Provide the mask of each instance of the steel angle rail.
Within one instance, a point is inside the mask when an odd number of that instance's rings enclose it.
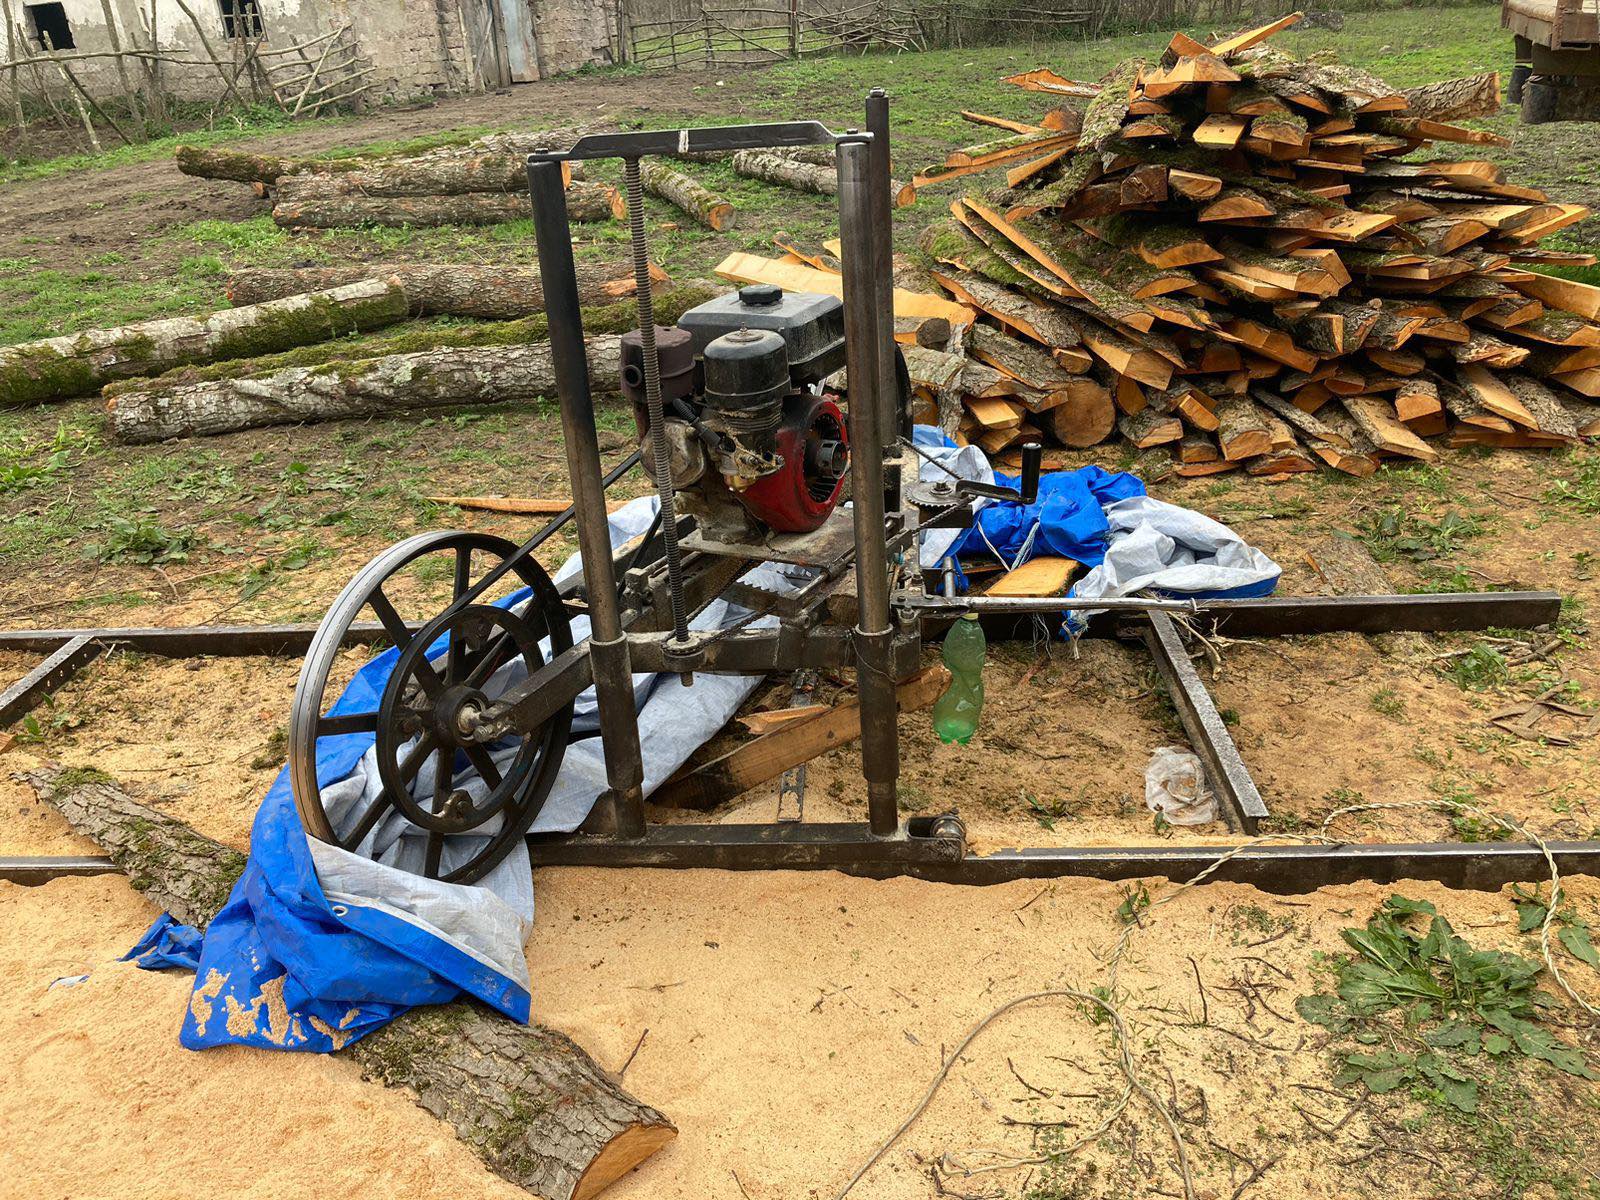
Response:
[[[1514,882],[1534,882],[1549,878],[1549,866],[1540,847],[1525,843],[1411,843],[1323,845],[1256,845],[1238,849],[1220,845],[1024,849],[950,857],[953,840],[930,838],[901,842],[870,839],[864,825],[806,825],[781,827],[806,831],[805,841],[773,836],[772,826],[664,826],[671,833],[630,843],[572,835],[553,840],[529,839],[535,868],[578,865],[751,870],[832,870],[867,878],[907,876],[949,884],[987,886],[1027,879],[1086,878],[1113,881],[1159,878],[1181,883],[1207,873],[1207,881],[1243,883],[1276,894],[1306,894],[1331,885],[1359,882],[1393,883],[1416,878],[1470,890],[1496,890]],[[58,878],[108,874],[119,870],[110,857],[0,857],[0,881],[34,886]],[[1563,875],[1600,875],[1600,842],[1548,842],[1550,853]],[[923,840],[941,844],[925,850],[914,844]]]

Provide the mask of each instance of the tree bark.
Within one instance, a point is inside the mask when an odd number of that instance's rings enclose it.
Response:
[[[180,172],[189,176],[246,183],[274,184],[280,177],[303,173],[328,175],[360,171],[373,165],[376,160],[359,158],[333,159],[316,159],[294,158],[214,147],[179,146],[175,152],[176,162]]]
[[[286,228],[341,228],[374,225],[387,227],[497,224],[531,217],[531,205],[526,195],[507,193],[471,193],[456,195],[371,195],[349,186],[349,177],[305,175],[280,178],[273,214],[276,224]],[[573,185],[566,193],[568,216],[574,222],[598,222],[621,218],[621,202],[615,188],[599,183]]]
[[[544,311],[544,296],[538,267],[509,265],[411,264],[401,263],[302,268],[244,268],[231,275],[225,293],[234,305],[255,304],[377,277],[399,279],[414,314],[461,316],[492,320],[508,320]],[[577,268],[580,303],[591,304],[631,293],[633,280],[608,278],[604,270],[586,262]]]
[[[366,1078],[410,1090],[420,1106],[447,1123],[499,1176],[551,1200],[587,1200],[670,1142],[678,1132],[667,1117],[631,1096],[569,1037],[538,1025],[519,1026],[473,1002],[413,1009],[348,1048]],[[245,857],[132,798],[99,773],[55,770],[26,776],[42,800],[60,810],[75,830],[99,843],[142,893],[184,923],[203,928],[222,906],[244,866]]]
[[[27,404],[91,394],[109,381],[157,374],[180,365],[250,357],[331,339],[404,320],[408,315],[407,297],[399,281],[369,278],[353,284],[249,306],[223,310],[203,318],[164,318],[0,348],[0,403]]]
[[[119,392],[107,402],[114,439],[125,444],[149,443],[176,437],[219,434],[266,426],[381,415],[413,410],[533,399],[554,394],[555,378],[549,342],[530,344],[438,349],[311,367],[291,367],[256,377],[221,379]],[[591,384],[598,392],[620,387],[620,337],[600,334],[588,339]]]
[[[674,169],[659,160],[645,159],[640,162],[640,175],[644,188],[692,217],[699,223],[715,231],[722,231],[733,226],[734,206],[724,198],[712,192],[690,176]]]
[[[1462,119],[1495,115],[1501,107],[1499,74],[1495,70],[1477,75],[1406,89],[1403,93],[1407,101],[1407,115],[1445,122]]]
[[[732,162],[735,172],[741,175],[815,194],[834,195],[838,189],[836,169],[802,161],[772,152],[749,150],[735,152]]]

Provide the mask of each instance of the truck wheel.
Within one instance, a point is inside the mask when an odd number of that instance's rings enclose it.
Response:
[[[1522,104],[1524,87],[1531,73],[1531,68],[1528,64],[1518,63],[1514,67],[1510,77],[1507,92],[1507,104]]]
[[[1557,86],[1542,76],[1531,76],[1524,85],[1520,119],[1523,124],[1535,125],[1555,120],[1558,94]]]

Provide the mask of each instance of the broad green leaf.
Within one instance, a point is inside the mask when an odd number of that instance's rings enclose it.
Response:
[[[1519,933],[1527,933],[1538,928],[1543,924],[1548,910],[1544,904],[1536,902],[1522,902],[1517,905],[1519,921]]]
[[[1338,997],[1326,994],[1315,994],[1297,999],[1295,1007],[1300,1016],[1307,1021],[1336,1031],[1342,1028],[1348,1023],[1339,1010]]]
[[[1424,1035],[1424,1040],[1430,1045],[1437,1048],[1464,1048],[1470,1053],[1476,1053],[1480,1045],[1480,1037],[1476,1028],[1458,1019]]]
[[[1574,922],[1566,925],[1558,932],[1558,940],[1574,957],[1600,972],[1600,953],[1592,943],[1588,928],[1584,925]]]

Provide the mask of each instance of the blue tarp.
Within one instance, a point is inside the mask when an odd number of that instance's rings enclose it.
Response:
[[[1026,546],[1028,552],[1021,561],[1040,556],[1067,557],[1090,567],[1098,565],[1106,553],[1109,528],[1104,507],[1114,502],[1147,493],[1143,482],[1131,473],[1111,473],[1092,464],[1071,472],[1043,472],[1034,504],[991,503],[978,510],[976,525],[959,538],[951,552],[958,556],[997,557],[1012,568],[1020,564],[1018,557]],[[1017,490],[1021,479],[996,472],[995,483]]]

